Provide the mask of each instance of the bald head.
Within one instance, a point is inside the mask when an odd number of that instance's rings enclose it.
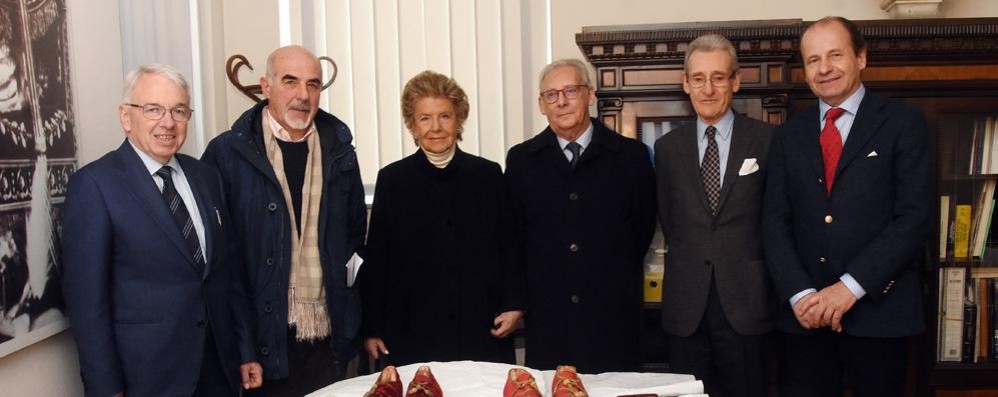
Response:
[[[322,89],[321,70],[318,60],[312,52],[301,46],[293,45],[277,49],[268,58],[266,75],[260,79],[261,89],[269,101],[268,106],[270,114],[290,135],[294,140],[304,136],[317,113],[319,95]]]
[[[276,64],[284,62],[307,63],[312,63],[315,68],[321,70],[317,57],[308,49],[299,45],[291,45],[279,48],[271,53],[267,58],[266,71],[266,75],[271,78],[276,77],[275,66]]]

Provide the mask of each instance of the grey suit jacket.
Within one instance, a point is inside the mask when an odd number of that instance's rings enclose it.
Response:
[[[773,126],[735,113],[730,149],[716,216],[711,214],[700,176],[695,123],[689,123],[672,131],[655,143],[655,161],[659,220],[668,246],[663,284],[662,327],[667,333],[679,336],[689,336],[695,331],[703,316],[713,275],[723,311],[736,332],[745,335],[759,335],[774,329],[776,302],[764,261],[760,225],[768,153]]]

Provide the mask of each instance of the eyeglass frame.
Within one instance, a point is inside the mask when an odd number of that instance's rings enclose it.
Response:
[[[572,85],[568,85],[561,89],[551,89],[540,92],[539,97],[541,100],[548,104],[552,104],[557,103],[561,95],[564,95],[566,99],[572,100],[578,98],[580,94],[580,87],[583,87],[587,89],[591,89],[588,85],[584,84],[576,84]],[[572,97],[565,91],[570,89],[574,89],[576,93]],[[555,96],[552,96],[553,100],[549,101],[546,94],[548,94],[551,93]]]
[[[712,87],[717,88],[724,88],[729,86],[731,80],[735,77],[738,72],[733,70],[730,74],[726,75],[713,74],[705,78],[703,82],[699,86],[692,82],[689,75],[685,75],[685,80],[690,87],[698,89],[705,87],[709,83]],[[718,83],[714,83],[714,79],[715,75],[719,77]]]
[[[149,120],[153,120],[155,121],[162,120],[165,116],[168,109],[172,120],[176,122],[189,122],[193,115],[194,109],[183,105],[169,109],[159,104],[151,104],[140,105],[126,102],[122,105],[140,109],[143,117]],[[186,119],[178,119],[175,115],[174,111],[181,109],[188,110]],[[160,109],[161,112],[159,117],[151,117],[147,114],[147,110],[156,109]]]

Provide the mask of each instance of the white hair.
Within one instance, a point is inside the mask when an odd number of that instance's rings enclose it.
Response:
[[[172,66],[164,64],[146,64],[140,66],[131,72],[125,77],[122,102],[131,102],[131,96],[140,77],[147,75],[157,75],[166,78],[175,83],[183,89],[190,96],[189,84],[181,73],[177,69]]]

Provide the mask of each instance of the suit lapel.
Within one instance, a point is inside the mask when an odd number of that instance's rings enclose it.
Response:
[[[795,128],[788,129],[788,131],[802,131],[802,133],[797,133],[795,137],[803,154],[807,159],[813,170],[816,176],[816,180],[824,178],[824,169],[822,152],[820,144],[820,138],[821,128],[817,104],[802,113],[799,117],[800,122],[802,125]]]
[[[856,157],[874,135],[886,118],[879,110],[883,105],[883,99],[867,92],[859,107],[858,112],[854,120],[847,139],[843,148],[842,154],[836,168],[836,181],[844,170]]]
[[[215,237],[215,229],[218,219],[214,205],[210,199],[209,191],[203,176],[197,173],[194,166],[189,163],[185,157],[177,156],[178,162],[180,162],[192,191],[202,222],[205,233],[204,239],[205,243],[205,250],[204,254],[205,264],[202,274],[204,280],[211,271],[213,254],[213,240]]]
[[[731,135],[731,139],[723,183],[718,202],[718,207],[717,214],[719,214],[724,207],[726,200],[733,188],[733,186],[737,181],[742,162],[744,161],[750,151],[753,139],[755,135],[752,130],[740,130],[741,126],[743,122],[740,116],[736,114],[733,123]]]
[[[119,169],[124,175],[127,185],[127,190],[132,193],[134,199],[146,208],[148,212],[174,246],[193,268],[199,270],[193,259],[192,254],[186,244],[173,216],[169,211],[161,193],[145,165],[131,146],[126,140],[117,152],[120,160]]]

